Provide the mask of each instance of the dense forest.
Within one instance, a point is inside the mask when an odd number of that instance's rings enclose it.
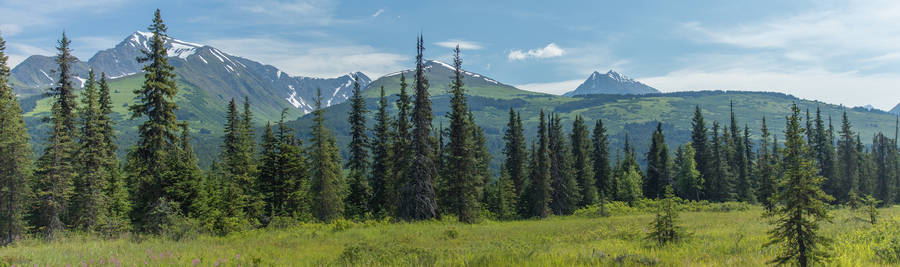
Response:
[[[837,127],[818,110],[802,112],[796,105],[788,113],[784,133],[770,132],[763,117],[761,129],[750,129],[732,116],[729,122],[706,121],[698,105],[692,121],[691,141],[670,150],[661,121],[650,136],[626,136],[622,147],[611,147],[604,120],[588,121],[579,116],[565,128],[557,114],[541,111],[535,137],[527,140],[520,113],[511,108],[503,137],[503,155],[492,155],[486,147],[485,132],[475,123],[467,99],[459,48],[454,49],[450,110],[445,116],[449,125],[433,128],[433,114],[423,62],[424,41],[418,37],[415,76],[402,78],[395,103],[389,102],[382,86],[376,110],[368,110],[359,85],[355,84],[347,118],[351,130],[346,161],[341,155],[333,131],[325,126],[322,103],[317,103],[309,138],[301,140],[283,120],[267,123],[261,135],[256,137],[249,100],[229,101],[220,152],[209,170],[201,170],[193,150],[187,124],[177,120],[173,98],[178,92],[163,43],[167,29],[158,10],[149,29],[154,36],[143,58],[144,83],[129,109],[133,118],[143,121],[125,159],[119,159],[106,74],[92,72],[78,96],[69,70],[72,60],[70,41],[64,32],[57,45],[58,80],[47,93],[53,100],[52,115],[44,120],[50,130],[39,156],[34,157],[17,97],[9,85],[4,42],[0,41],[0,159],[0,243],[10,244],[30,233],[52,239],[66,231],[81,231],[113,236],[125,232],[160,234],[178,227],[190,227],[207,233],[220,234],[262,227],[285,220],[318,221],[382,219],[413,221],[452,217],[469,224],[486,219],[513,220],[572,214],[581,208],[602,207],[613,200],[631,203],[646,198],[717,202],[736,201],[763,205],[771,216],[782,216],[772,234],[795,243],[798,235],[816,244],[820,237],[797,225],[812,225],[828,217],[822,205],[857,205],[866,199],[890,206],[900,201],[900,166],[896,135],[874,134],[871,145],[865,145],[845,113]],[[789,250],[776,261],[817,260],[821,255]],[[649,152],[639,156],[629,140],[650,139]],[[503,157],[498,177],[491,169],[492,157]],[[389,105],[399,111],[394,116],[387,111]],[[367,118],[374,118],[374,127],[367,127]],[[758,138],[751,138],[751,131],[760,133]]]

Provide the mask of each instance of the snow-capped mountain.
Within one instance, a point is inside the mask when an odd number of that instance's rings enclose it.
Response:
[[[594,71],[588,79],[574,90],[563,94],[569,96],[593,94],[639,94],[660,93],[657,89],[651,87],[620,74],[610,69],[605,75],[598,72]]]
[[[179,82],[200,89],[205,95],[220,100],[248,97],[255,108],[263,112],[278,114],[285,107],[298,109],[304,113],[310,113],[314,108],[317,87],[323,89],[322,102],[325,107],[343,102],[349,97],[355,77],[357,77],[361,87],[365,88],[371,81],[367,76],[359,72],[353,73],[334,78],[318,78],[289,75],[272,66],[228,54],[211,46],[183,41],[166,36],[164,45],[167,50],[169,63],[174,66]],[[130,35],[114,47],[98,52],[86,62],[79,61],[72,67],[76,76],[85,77],[89,69],[93,68],[96,73],[106,73],[108,77],[115,79],[140,73],[143,63],[137,62],[137,58],[143,56],[142,51],[148,50],[152,33],[138,31]],[[48,88],[57,79],[53,75],[55,68],[54,57],[40,56],[31,56],[12,70],[14,87],[19,95],[24,96],[39,94]]]

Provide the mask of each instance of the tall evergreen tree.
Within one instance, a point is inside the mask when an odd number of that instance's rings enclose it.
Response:
[[[707,183],[706,187],[708,191],[710,199],[717,201],[730,201],[736,199],[733,190],[734,186],[731,169],[728,160],[729,153],[727,139],[728,131],[724,129],[723,135],[719,136],[719,126],[717,122],[713,122],[712,141],[711,139],[712,147],[710,148],[712,151],[712,175],[706,179]]]
[[[754,202],[755,200],[750,173],[750,159],[748,158],[747,147],[745,141],[742,137],[739,125],[736,118],[732,101],[730,105],[730,139],[726,140],[728,144],[729,158],[729,163],[732,169],[732,175],[734,179],[734,193],[737,200],[748,202]]]
[[[701,194],[703,187],[703,179],[696,167],[696,163],[694,159],[695,152],[690,144],[685,144],[677,148],[675,162],[675,176],[676,194],[683,199],[695,200],[696,201],[700,200]]]
[[[411,109],[411,99],[406,90],[407,86],[405,74],[401,73],[400,82],[400,92],[396,101],[397,116],[393,124],[393,152],[391,160],[392,164],[392,175],[386,183],[388,187],[386,191],[385,200],[388,212],[393,215],[399,216],[401,212],[402,191],[403,191],[407,182],[406,178],[411,176],[407,175],[411,170],[413,160],[411,146],[411,138],[409,116]]]
[[[697,164],[697,168],[701,172],[701,176],[704,177],[706,183],[704,187],[705,189],[704,194],[706,198],[712,198],[714,193],[712,186],[711,188],[712,183],[718,179],[714,171],[713,157],[712,154],[713,152],[709,143],[709,131],[706,126],[700,107],[696,105],[694,115],[692,119],[692,124],[691,143],[695,151],[695,160]]]
[[[874,156],[865,146],[861,141],[861,136],[857,133],[856,138],[857,164],[857,168],[859,172],[859,187],[860,195],[875,195],[875,175]]]
[[[898,159],[898,152],[893,140],[878,132],[873,138],[872,147],[872,160],[874,164],[874,175],[875,179],[874,184],[874,195],[877,199],[882,201],[882,204],[887,205],[893,204],[895,200],[895,180],[897,175],[896,162]]]
[[[835,198],[840,202],[846,202],[850,200],[850,194],[853,193],[859,194],[859,175],[857,159],[858,158],[856,144],[855,135],[852,130],[852,126],[846,112],[843,113],[837,151],[837,179],[836,183],[841,190],[835,193]]]
[[[353,90],[350,100],[351,110],[349,114],[348,122],[350,126],[350,142],[348,146],[349,158],[345,166],[349,172],[348,180],[349,192],[346,201],[346,211],[348,217],[357,218],[362,218],[369,209],[369,201],[371,198],[371,188],[368,179],[370,169],[369,152],[370,141],[368,137],[365,114],[368,112],[365,101],[361,93],[358,77],[354,76]]]
[[[310,176],[312,180],[310,191],[312,195],[313,214],[319,221],[328,222],[342,218],[345,209],[342,194],[345,185],[340,164],[341,160],[336,144],[335,138],[331,131],[324,126],[324,112],[321,106],[321,90],[317,90],[316,107],[314,113],[314,124],[311,131],[310,162]]]
[[[671,176],[668,145],[665,142],[665,137],[662,130],[662,124],[660,121],[652,136],[651,144],[646,156],[647,162],[647,166],[646,179],[643,184],[643,194],[647,197],[656,199],[663,197],[666,186],[671,185]]]
[[[434,187],[435,177],[437,173],[434,160],[435,159],[433,146],[435,141],[431,135],[431,126],[433,117],[428,89],[429,85],[426,77],[422,54],[424,49],[423,40],[421,34],[418,38],[415,77],[415,104],[411,115],[413,125],[411,149],[414,157],[410,170],[407,174],[407,182],[403,191],[405,196],[401,202],[401,217],[408,220],[424,220],[439,217]]]
[[[573,128],[571,136],[572,158],[572,167],[574,171],[575,178],[580,188],[580,199],[578,203],[578,207],[582,207],[598,203],[598,191],[595,182],[595,177],[593,169],[593,162],[591,158],[592,150],[592,143],[588,129],[582,117],[578,115],[573,123]]]
[[[468,114],[468,120],[471,124],[470,130],[472,131],[473,149],[475,157],[475,173],[476,197],[479,203],[485,203],[485,198],[484,189],[485,185],[489,184],[492,179],[493,175],[490,164],[493,160],[492,156],[487,146],[487,139],[483,129],[477,123],[471,110]]]
[[[819,170],[818,174],[826,178],[823,185],[823,190],[830,195],[836,196],[839,186],[836,177],[837,170],[835,168],[835,154],[834,145],[829,130],[825,127],[820,108],[817,107],[814,124],[815,129],[808,129],[812,132],[813,140],[810,145],[815,156],[815,161]]]
[[[0,125],[4,125],[0,129],[0,246],[7,245],[21,238],[26,228],[24,217],[28,207],[26,203],[29,189],[26,183],[31,179],[32,171],[32,150],[28,142],[30,138],[25,125],[19,101],[10,84],[10,69],[7,64],[8,57],[5,53],[5,41],[0,36]]]
[[[524,134],[524,129],[522,124],[521,115],[517,113],[510,107],[509,114],[509,118],[503,139],[505,143],[503,152],[506,157],[503,165],[508,176],[514,187],[513,193],[517,196],[523,192],[527,174],[526,169],[528,159]]]
[[[527,208],[523,213],[523,217],[534,217],[545,218],[550,215],[550,208],[551,196],[553,189],[551,186],[551,179],[549,149],[548,127],[543,109],[541,110],[538,128],[537,139],[537,144],[532,144],[531,168],[529,182],[524,195],[522,203],[527,204]]]
[[[598,119],[593,130],[592,143],[592,149],[593,170],[595,175],[594,182],[597,188],[598,193],[598,197],[601,202],[615,197],[613,174],[610,163],[608,137],[602,121]]]
[[[795,103],[792,107],[792,115],[788,117],[786,125],[784,159],[781,166],[785,173],[779,180],[779,188],[776,198],[778,204],[775,211],[769,214],[775,218],[775,228],[770,231],[772,238],[768,245],[777,245],[778,250],[775,258],[770,262],[779,264],[795,263],[800,266],[808,266],[820,262],[830,255],[823,249],[828,240],[819,233],[819,222],[823,220],[831,220],[824,203],[832,198],[824,193],[819,187],[825,178],[817,175],[814,163],[807,157],[809,148],[803,140],[804,129],[800,125],[800,110]]]
[[[390,160],[393,158],[392,148],[394,139],[392,138],[391,123],[392,123],[387,110],[388,105],[383,86],[380,89],[379,107],[375,116],[374,137],[372,144],[372,151],[373,157],[371,177],[373,193],[372,199],[370,204],[372,213],[376,215],[389,215],[391,210],[388,199],[392,189],[391,184],[393,173],[392,171],[393,161]]]
[[[175,111],[177,107],[174,98],[177,92],[174,69],[168,62],[168,56],[165,41],[167,28],[162,19],[158,8],[154,15],[153,24],[148,28],[153,34],[148,43],[149,51],[143,51],[143,56],[138,58],[138,62],[146,64],[143,68],[145,83],[134,91],[137,103],[129,106],[132,119],[147,118],[138,128],[138,143],[129,154],[128,171],[133,194],[132,198],[135,205],[132,218],[142,227],[145,222],[145,215],[149,213],[157,203],[166,203],[171,200],[181,204],[186,201],[177,197],[173,185],[185,181],[171,181],[164,175],[169,169],[167,162],[177,157],[179,128]]]
[[[225,179],[222,183],[226,194],[223,199],[226,216],[233,217],[243,225],[237,228],[245,227],[244,222],[249,222],[249,218],[255,218],[257,214],[255,203],[256,196],[253,191],[259,186],[254,179],[256,174],[252,166],[253,158],[251,153],[250,142],[246,141],[249,137],[246,129],[247,125],[244,119],[250,119],[241,115],[233,97],[228,105],[221,153],[223,176],[218,178]]]
[[[99,111],[98,118],[102,134],[104,150],[107,154],[104,163],[104,167],[108,173],[109,180],[105,189],[105,193],[108,197],[107,212],[107,218],[110,220],[106,222],[108,230],[116,230],[111,228],[119,228],[118,230],[127,230],[129,221],[128,215],[131,210],[130,196],[125,178],[120,168],[120,163],[117,152],[118,148],[116,141],[116,132],[114,128],[115,122],[111,119],[112,109],[112,103],[108,81],[107,77],[105,73],[101,73],[101,78],[99,83],[98,102]]]
[[[758,177],[758,185],[757,198],[763,205],[767,211],[773,211],[775,207],[775,201],[771,198],[775,195],[775,191],[777,184],[777,176],[774,155],[773,157],[774,151],[770,153],[769,148],[769,139],[770,133],[767,126],[766,118],[763,116],[762,121],[761,135],[757,160],[756,176]]]
[[[577,205],[581,198],[579,195],[580,189],[572,171],[568,143],[563,133],[560,116],[556,115],[552,115],[548,127],[548,132],[551,186],[553,189],[551,195],[552,196],[550,205],[553,212],[558,215],[567,215],[572,213],[577,207]]]
[[[77,59],[71,54],[70,41],[64,33],[59,41],[58,52],[56,60],[58,67],[59,78],[56,84],[47,94],[54,102],[51,111],[51,117],[46,120],[51,123],[51,129],[46,141],[44,153],[37,161],[36,178],[36,193],[38,200],[33,225],[48,237],[52,239],[65,228],[63,221],[67,216],[68,201],[72,192],[72,181],[77,173],[74,165],[76,148],[75,138],[77,134],[76,121],[76,113],[77,107],[72,79],[71,64]]]
[[[105,193],[110,177],[108,166],[109,154],[106,150],[106,146],[104,138],[97,89],[97,83],[93,69],[91,69],[84,87],[81,98],[82,102],[79,112],[79,118],[80,134],[78,140],[76,156],[76,163],[77,173],[74,184],[74,192],[70,203],[73,219],[73,225],[80,230],[93,231],[98,222],[106,219],[106,207],[108,203],[108,197]]]
[[[447,182],[448,196],[447,202],[449,205],[448,210],[458,216],[460,222],[473,223],[479,219],[480,206],[478,202],[478,194],[479,176],[476,169],[477,162],[475,141],[473,137],[474,123],[469,118],[464,87],[459,45],[453,51],[454,75],[449,86],[451,95],[450,104],[450,111],[447,115],[450,125],[448,133],[448,143],[444,149],[446,157],[445,158],[446,170],[444,178]]]
[[[284,120],[288,109],[282,110],[281,119],[276,123],[277,133],[272,129],[271,125],[267,122],[262,139],[262,145],[261,166],[258,179],[260,192],[265,204],[265,214],[272,216],[301,217],[308,215],[308,196],[307,162],[303,150],[302,142],[294,136],[293,129],[286,126]]]

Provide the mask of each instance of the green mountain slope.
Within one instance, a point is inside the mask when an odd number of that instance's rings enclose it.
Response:
[[[663,122],[663,128],[671,148],[689,141],[691,122],[695,106],[699,104],[710,129],[712,121],[719,121],[722,126],[728,126],[730,114],[729,103],[733,100],[736,116],[740,126],[748,126],[753,137],[758,139],[762,116],[766,116],[770,130],[782,136],[786,116],[792,103],[796,102],[802,109],[809,109],[813,116],[817,107],[821,108],[827,124],[829,115],[834,119],[833,124],[839,127],[841,114],[846,109],[855,131],[861,134],[863,142],[871,142],[871,136],[878,131],[893,133],[895,125],[895,116],[886,112],[855,109],[797,98],[787,94],[763,92],[717,91],[686,92],[639,95],[591,95],[572,97],[549,95],[524,91],[499,83],[484,84],[484,76],[475,77],[471,73],[464,78],[470,108],[474,113],[476,122],[485,130],[489,148],[494,156],[492,164],[496,169],[502,159],[502,137],[508,117],[508,108],[514,108],[523,115],[527,136],[534,136],[540,110],[560,115],[568,131],[575,116],[581,114],[593,128],[595,120],[602,119],[611,137],[611,145],[615,156],[623,145],[626,134],[636,147],[638,153],[643,154],[648,149],[651,135],[658,121]],[[449,110],[449,96],[445,93],[450,73],[432,68],[427,74],[430,80],[433,106],[436,117],[434,127],[448,126],[445,115]],[[349,106],[344,103],[326,109],[327,124],[335,130],[341,149],[346,148],[348,131],[347,120]],[[399,75],[389,75],[373,81],[364,93],[370,111],[376,108],[378,90],[382,85],[391,96],[389,101],[395,101],[399,86]],[[304,116],[290,124],[301,133],[306,134],[311,124],[311,116]],[[407,75],[407,83],[412,84],[411,75]],[[391,112],[397,111],[391,106]]]

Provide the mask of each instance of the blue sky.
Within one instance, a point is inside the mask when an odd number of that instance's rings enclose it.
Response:
[[[0,26],[13,66],[32,54],[52,55],[58,35],[65,29],[72,39],[76,55],[85,60],[98,50],[110,48],[134,31],[146,29],[155,8],[160,8],[173,38],[215,46],[231,54],[271,64],[293,75],[331,77],[358,70],[374,77],[412,66],[416,33],[424,33],[427,58],[449,60],[450,47],[459,43],[463,49],[464,68],[525,89],[553,93],[571,91],[592,72],[614,70],[665,91],[724,89],[786,92],[800,97],[853,106],[870,104],[888,110],[900,101],[900,1],[640,1],[339,1],[333,0],[261,1],[43,0],[7,0],[0,3]]]

